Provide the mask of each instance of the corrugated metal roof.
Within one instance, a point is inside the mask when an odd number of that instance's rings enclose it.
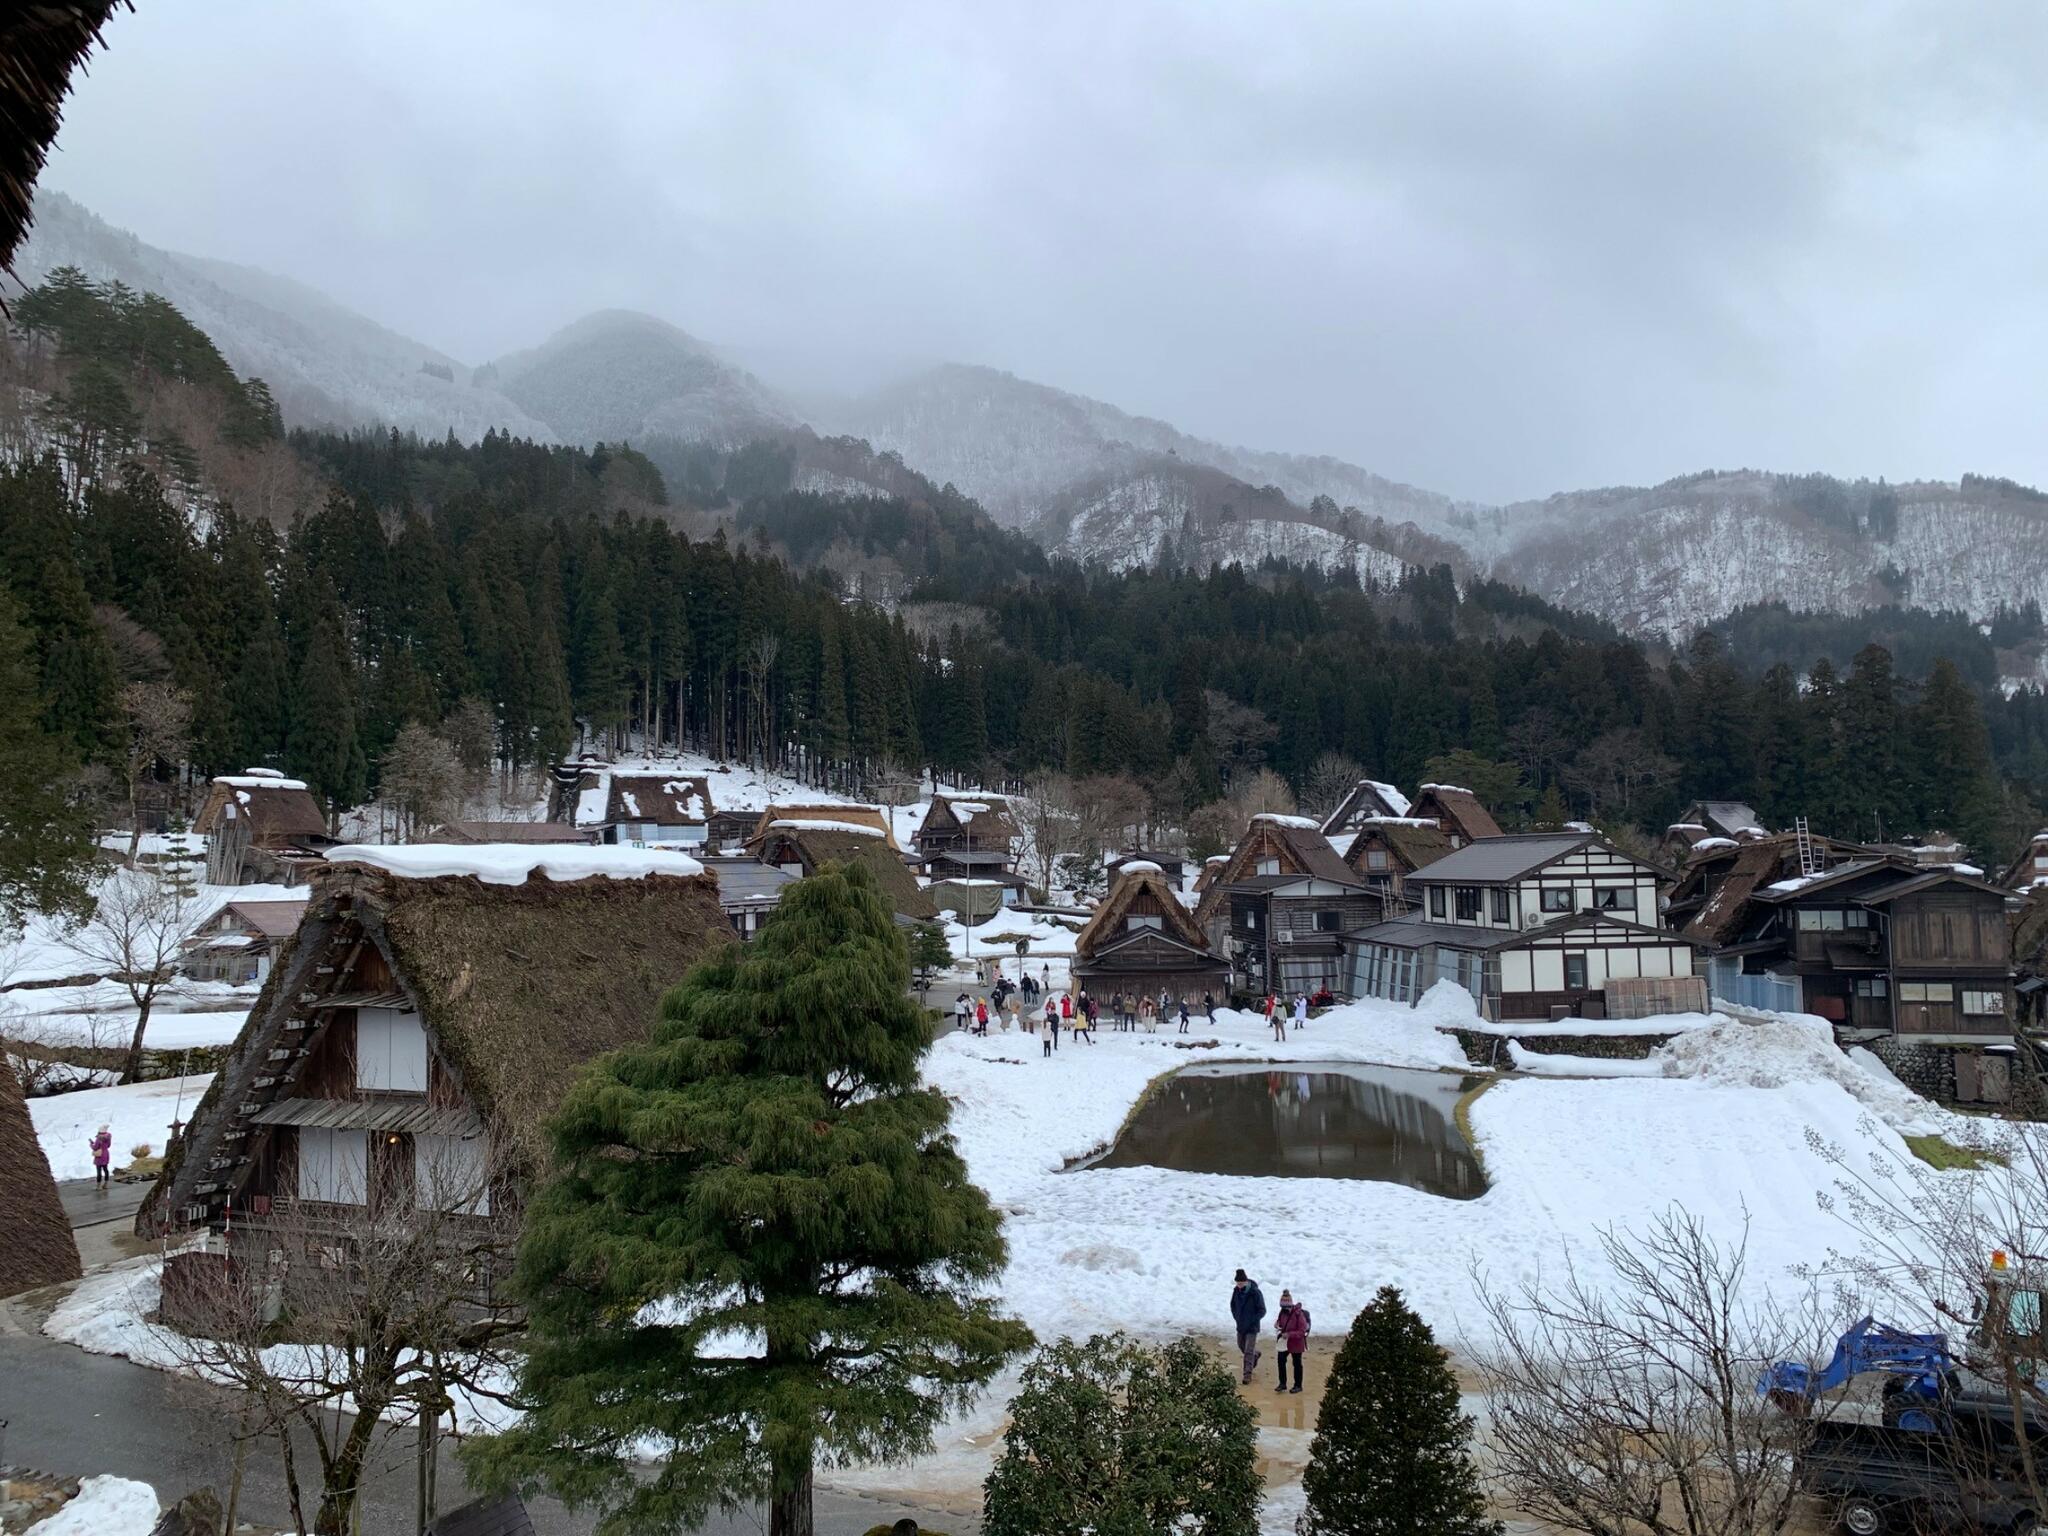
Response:
[[[1539,833],[1477,839],[1414,872],[1409,878],[1412,883],[1490,883],[1517,879],[1538,866],[1599,840],[1594,833]]]
[[[481,1134],[484,1126],[470,1107],[436,1107],[423,1100],[286,1099],[265,1107],[250,1117],[257,1124],[465,1137]]]
[[[784,888],[798,878],[779,868],[748,859],[744,860],[704,860],[705,867],[716,879],[721,904],[728,906],[750,903],[778,903]]]
[[[1344,934],[1347,942],[1382,944],[1417,949],[1434,945],[1476,951],[1507,947],[1529,936],[1524,931],[1488,928],[1402,919],[1395,919]]]

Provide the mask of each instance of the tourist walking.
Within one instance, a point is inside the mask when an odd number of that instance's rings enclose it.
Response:
[[[102,1124],[89,1142],[94,1167],[96,1188],[109,1186],[110,1182],[110,1164],[112,1139],[110,1125]]]
[[[1216,1001],[1212,992],[1204,992],[1203,1003],[1208,1023],[1213,1027],[1215,1023]]]
[[[1052,999],[1048,998],[1045,1018],[1046,1028],[1043,1040],[1043,1056],[1050,1057],[1058,1048],[1058,1035],[1061,1022],[1061,1014]]]
[[[1266,1018],[1276,1041],[1284,1042],[1286,1037],[1285,1018],[1281,1012],[1277,994],[1269,993],[1265,1007]]]
[[[957,996],[953,1009],[955,1029],[963,1033],[967,1032],[970,1009],[970,1000],[968,994],[963,991]]]
[[[1178,1017],[1179,1021],[1179,1033],[1183,1035],[1188,1034],[1191,1016],[1188,999],[1184,996],[1179,1003]]]
[[[1283,1289],[1276,1318],[1277,1361],[1279,1378],[1275,1391],[1288,1391],[1288,1365],[1291,1358],[1293,1365],[1293,1385],[1290,1392],[1297,1394],[1302,1392],[1303,1357],[1310,1331],[1310,1316],[1308,1310],[1293,1299],[1290,1290]]]
[[[1099,1005],[1095,999],[1084,992],[1081,1000],[1080,1021],[1085,1024],[1088,1043],[1093,1047],[1099,1015]]]
[[[1308,1011],[1309,1003],[1306,993],[1297,993],[1294,1004],[1294,1028],[1298,1031],[1304,1028],[1308,1018]]]
[[[989,1015],[989,1006],[987,998],[983,997],[977,1000],[975,1012],[975,1033],[980,1036],[986,1037]]]
[[[1261,1356],[1259,1347],[1266,1308],[1262,1293],[1257,1283],[1250,1279],[1243,1267],[1236,1270],[1230,1302],[1230,1308],[1242,1361],[1242,1384],[1249,1384]]]
[[[1163,987],[1158,999],[1158,1017],[1163,1022],[1171,1016],[1172,1010],[1172,1002],[1169,992]]]
[[[1071,1030],[1074,1013],[1073,997],[1071,993],[1062,993],[1059,998],[1059,1015],[1062,1022]]]

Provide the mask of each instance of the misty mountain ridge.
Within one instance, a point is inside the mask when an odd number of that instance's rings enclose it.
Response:
[[[1281,556],[1394,580],[1406,566],[1448,563],[1461,573],[1491,574],[1632,632],[1676,639],[1754,602],[1841,613],[1896,602],[1988,619],[1999,606],[2048,601],[2048,497],[1980,476],[1893,486],[1745,470],[1681,476],[1656,487],[1590,488],[1492,508],[1399,483],[1338,459],[1222,445],[1105,403],[983,366],[944,363],[855,399],[803,407],[709,344],[658,318],[616,309],[585,316],[535,346],[475,368],[369,320],[296,281],[225,261],[167,253],[110,226],[61,193],[45,192],[15,270],[29,284],[60,264],[166,296],[211,337],[238,373],[265,379],[290,423],[334,427],[383,426],[473,440],[492,428],[545,443],[670,439],[731,449],[766,438],[794,446],[796,486],[841,495],[902,495],[907,483],[951,486],[1059,553],[1123,568],[1169,554],[1186,565]]]

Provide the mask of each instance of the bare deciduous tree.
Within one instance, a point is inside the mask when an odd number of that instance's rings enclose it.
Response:
[[[1365,775],[1364,766],[1340,752],[1326,751],[1317,756],[1304,778],[1298,799],[1302,813],[1323,821],[1330,815]]]
[[[1235,783],[1228,798],[1238,816],[1238,836],[1242,834],[1254,816],[1262,814],[1295,814],[1297,806],[1292,790],[1282,778],[1271,770],[1262,768],[1250,776]]]
[[[1676,781],[1678,771],[1677,761],[1656,750],[1642,732],[1632,726],[1607,730],[1588,744],[1561,775],[1568,787],[1586,796],[1594,815],[1631,814],[1638,797]]]
[[[235,1262],[185,1262],[180,1313],[204,1322],[204,1331],[166,1333],[168,1346],[181,1368],[244,1393],[241,1436],[275,1442],[296,1526],[308,1530],[293,1438],[310,1438],[319,1464],[319,1488],[311,1530],[318,1536],[344,1536],[353,1529],[364,1478],[378,1454],[409,1426],[421,1459],[422,1512],[429,1515],[431,1466],[440,1424],[459,1400],[476,1407],[508,1403],[512,1377],[508,1351],[520,1328],[517,1312],[492,1289],[509,1271],[516,1245],[517,1217],[507,1198],[500,1157],[453,1154],[417,1162],[415,1175],[388,1188],[324,1190],[347,1198],[314,1202],[278,1195],[263,1222],[262,1247],[248,1246]]]
[[[428,828],[453,816],[463,805],[465,770],[453,745],[415,721],[401,728],[383,757],[381,784],[384,795],[398,813],[400,839],[413,840]]]
[[[121,689],[119,700],[125,735],[123,770],[130,824],[130,837],[126,863],[133,870],[138,856],[142,826],[140,798],[142,785],[155,771],[159,761],[176,766],[186,754],[190,725],[191,699],[185,691],[163,682],[130,682]]]
[[[1643,1234],[1614,1229],[1601,1235],[1609,1280],[1590,1280],[1571,1268],[1551,1287],[1537,1280],[1504,1295],[1477,1283],[1493,1327],[1493,1351],[1477,1363],[1488,1405],[1488,1473],[1500,1501],[1557,1530],[1593,1536],[1777,1536],[1799,1515],[1802,1498],[1794,1455],[1818,1418],[1789,1415],[1758,1395],[1764,1368],[1780,1360],[1816,1366],[1827,1359],[1836,1333],[1809,1290],[1802,1306],[1771,1312],[1746,1301],[1746,1241],[1718,1243],[1698,1218],[1674,1209]]]
[[[1024,797],[1013,803],[1029,846],[1029,851],[1041,887],[1049,889],[1057,876],[1059,860],[1076,849],[1080,818],[1074,783],[1065,774],[1047,773],[1029,781]]]
[[[74,948],[125,989],[137,1015],[119,1079],[123,1084],[135,1081],[140,1073],[146,1033],[153,1007],[161,991],[174,980],[181,942],[192,920],[194,903],[182,880],[151,869],[126,869],[109,876],[97,893],[94,916],[73,937]]]
[[[1207,733],[1225,782],[1234,784],[1241,775],[1257,768],[1264,760],[1267,748],[1277,739],[1278,729],[1274,722],[1256,710],[1244,705],[1215,690],[1204,690],[1207,719]]]
[[[496,753],[496,723],[488,703],[474,695],[464,695],[442,721],[439,733],[453,750],[464,774],[464,792],[468,795],[478,794],[489,780]]]

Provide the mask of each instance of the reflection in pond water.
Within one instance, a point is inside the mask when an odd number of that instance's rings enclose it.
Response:
[[[1145,1104],[1109,1151],[1086,1166],[1094,1168],[1148,1166],[1209,1174],[1343,1178],[1389,1181],[1452,1198],[1475,1198],[1488,1188],[1480,1166],[1455,1123],[1455,1102],[1476,1080],[1427,1071],[1316,1063],[1286,1066],[1218,1065],[1189,1068],[1175,1075]]]

